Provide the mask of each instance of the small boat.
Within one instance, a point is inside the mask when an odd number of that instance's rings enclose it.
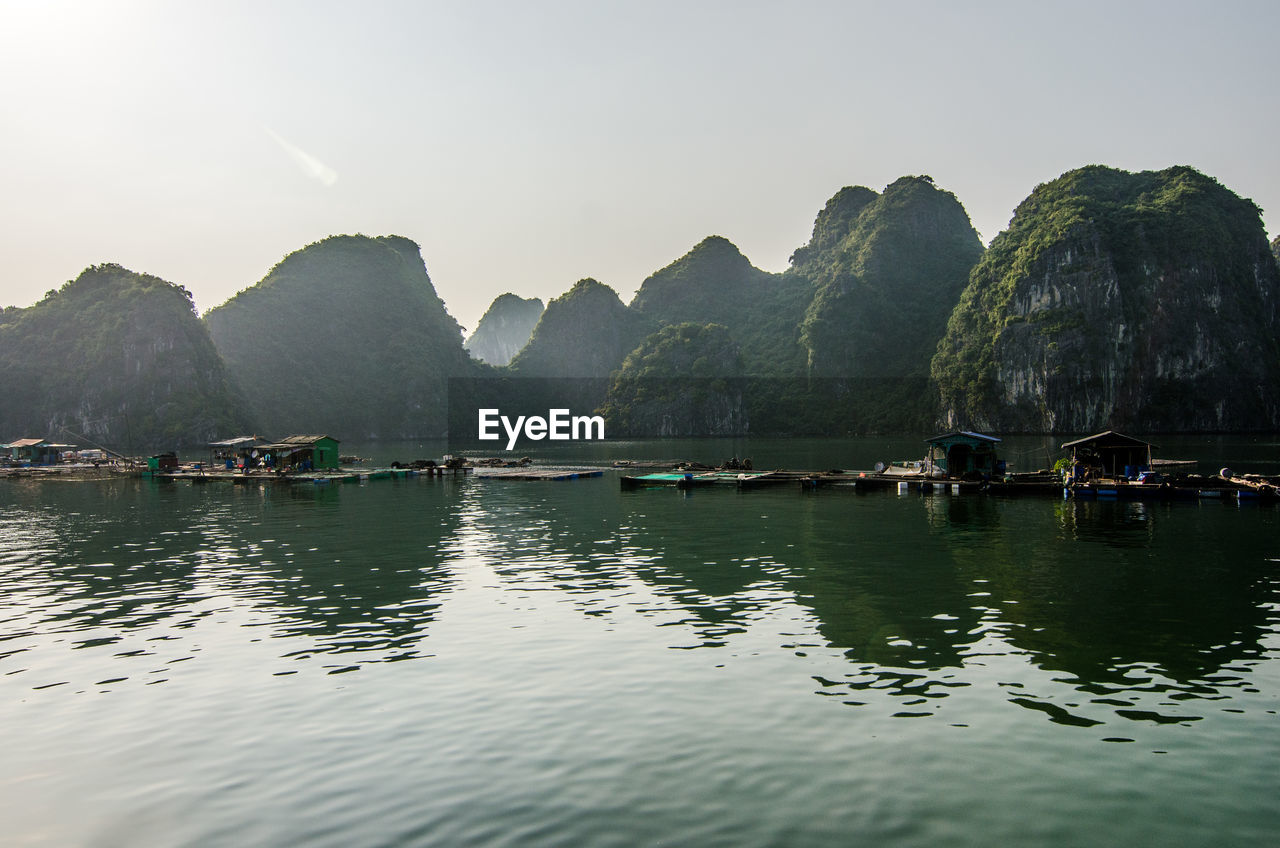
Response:
[[[748,488],[752,486],[786,482],[785,478],[775,472],[729,471],[722,470],[700,471],[687,470],[624,476],[619,479],[623,488],[631,488],[670,486],[685,488],[733,484],[741,488]]]

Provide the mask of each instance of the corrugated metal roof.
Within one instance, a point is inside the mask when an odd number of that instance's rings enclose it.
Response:
[[[234,447],[258,443],[268,443],[268,440],[256,435],[251,436],[244,436],[210,443],[210,447]]]
[[[928,443],[934,443],[953,439],[959,437],[964,437],[976,440],[994,443],[999,443],[1003,440],[999,438],[970,431],[958,431],[954,432],[935,436],[925,440]]]
[[[3,446],[9,448],[28,447],[40,445],[45,443],[45,439],[35,438],[28,438],[26,439],[21,439]]]
[[[338,440],[326,435],[321,434],[319,435],[292,435],[280,440],[279,444],[288,445],[311,445],[323,439],[330,439],[336,443],[340,440]]]
[[[1100,447],[1157,447],[1152,444],[1112,430],[1108,430],[1084,438],[1062,444],[1061,448],[1065,449],[1090,444]]]

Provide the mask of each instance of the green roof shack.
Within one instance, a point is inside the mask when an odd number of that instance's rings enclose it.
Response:
[[[1005,471],[1005,462],[998,457],[996,447],[1002,442],[999,438],[969,431],[959,431],[936,436],[926,440],[929,446],[928,459],[932,466],[942,471],[946,477],[953,478],[1002,476]]]
[[[339,468],[339,441],[327,435],[293,435],[265,448],[277,456],[277,464],[296,466],[309,461],[309,468],[331,470]]]

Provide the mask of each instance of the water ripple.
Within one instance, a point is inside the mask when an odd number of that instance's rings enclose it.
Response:
[[[1214,830],[1186,819],[1166,798],[1213,798],[1217,825],[1272,825],[1263,797],[1273,756],[1280,645],[1272,513],[1116,511],[1043,502],[873,497],[842,493],[621,494],[608,479],[555,486],[428,480],[320,491],[144,485],[26,490],[0,508],[0,720],[19,728],[0,773],[25,835],[41,832],[34,812],[62,799],[74,810],[46,841],[70,844],[437,844],[441,845],[832,844],[855,832],[896,844],[952,843],[960,822],[980,817],[994,842],[1025,838],[1028,817],[1059,836],[1091,816],[1099,832],[1135,839]],[[1137,793],[1150,812],[1141,831],[1127,822]],[[1237,775],[1226,789],[1198,780],[1199,773]],[[1178,768],[1151,765],[1153,751],[1168,751]]]

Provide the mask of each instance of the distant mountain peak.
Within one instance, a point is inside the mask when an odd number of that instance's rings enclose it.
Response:
[[[705,238],[686,254],[668,268],[683,265],[687,266],[716,267],[744,271],[752,267],[748,259],[733,242],[719,235],[713,235]]]
[[[617,297],[616,291],[609,286],[591,277],[579,279],[570,289],[565,295],[579,294],[590,292],[608,292]]]
[[[245,428],[251,423],[205,328],[196,316],[189,292],[184,287],[110,262],[90,267],[30,308],[6,312],[0,339],[0,396],[6,400],[0,412],[0,431],[80,441],[82,436],[110,444],[119,451],[170,449],[185,444],[207,442],[223,432]]]
[[[693,248],[686,256],[710,254],[721,256],[740,257],[745,258],[735,244],[725,237],[718,235],[711,235],[706,237]]]
[[[133,271],[116,263],[103,263],[85,268],[77,277],[67,283],[57,292],[50,292],[49,295],[59,294],[65,297],[75,298],[92,297],[105,290],[138,289],[165,289],[181,295],[189,304],[193,304],[192,295],[185,287],[148,274]]]
[[[863,210],[880,196],[877,192],[862,186],[845,186],[829,199],[816,218],[809,243],[793,252],[790,261],[793,267],[803,266],[836,248],[852,231]]]
[[[503,293],[495,299],[479,322],[474,332],[463,345],[474,358],[495,366],[505,366],[516,356],[529,340],[544,311],[544,303],[538,298],[525,299],[511,293]]]
[[[735,299],[746,295],[765,273],[754,267],[732,242],[722,236],[714,235],[704,239],[683,256],[650,276],[642,283],[631,303],[631,307],[663,323],[679,323],[690,320],[706,322],[719,319],[718,311],[725,308]]]
[[[439,435],[445,431],[446,379],[470,375],[476,366],[462,347],[461,328],[447,311],[430,280],[417,243],[400,236],[334,235],[287,255],[262,280],[206,314],[205,322],[232,376],[237,379],[263,428],[273,432],[329,432],[342,439],[411,438]]]
[[[904,176],[889,184],[880,195],[865,189],[843,189],[820,214],[810,247],[796,253],[799,261],[793,269],[812,283],[816,292],[803,320],[801,336],[812,375],[836,377],[895,377],[927,375],[930,359],[972,268],[983,252],[982,244],[961,203],[926,176]]]
[[[885,193],[894,190],[911,187],[936,188],[936,184],[932,177],[927,175],[904,175],[891,183],[885,188]]]
[[[497,296],[491,305],[491,308],[497,306],[505,308],[511,306],[516,306],[536,303],[541,309],[544,305],[540,298],[523,298],[511,292],[507,292]]]
[[[619,366],[624,358],[646,334],[647,326],[644,318],[627,307],[612,288],[591,277],[576,282],[569,291],[547,304],[528,342],[511,363],[511,369],[524,376],[573,377],[605,377]]]

